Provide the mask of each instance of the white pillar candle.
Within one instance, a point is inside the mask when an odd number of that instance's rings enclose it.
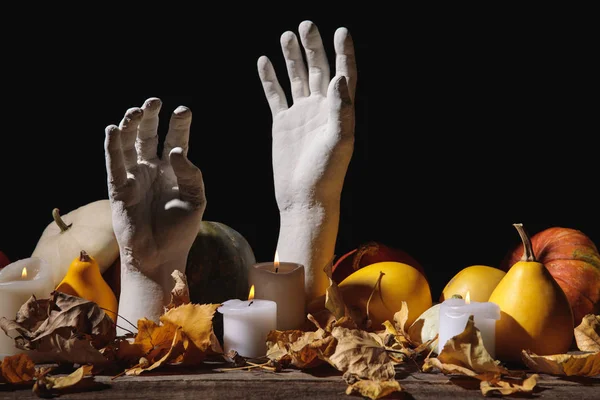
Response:
[[[254,264],[249,271],[249,286],[255,286],[255,299],[264,299],[273,301],[277,303],[277,330],[286,330],[299,329],[303,324],[306,318],[305,302],[305,272],[303,264],[288,262],[276,262],[266,262]]]
[[[18,311],[25,302],[33,295],[38,299],[49,298],[54,288],[53,274],[51,267],[45,260],[35,257],[30,257],[16,261],[6,266],[0,270],[0,318],[4,317],[10,320],[14,320]],[[0,361],[6,356],[13,355],[25,352],[15,347],[13,339],[7,335],[0,328]]]
[[[456,298],[451,298],[444,301],[440,306],[439,317],[438,355],[441,352],[444,346],[449,339],[463,332],[465,328],[470,315],[474,315],[474,325],[481,333],[484,346],[493,359],[495,356],[495,328],[496,322],[500,317],[500,309],[497,304],[490,302],[468,302],[464,299]]]
[[[265,356],[267,351],[266,340],[269,332],[276,329],[277,305],[274,301],[262,299],[252,299],[252,294],[247,301],[235,299],[225,301],[217,310],[223,314],[223,346],[226,353],[234,349],[239,355],[249,358],[257,358]]]

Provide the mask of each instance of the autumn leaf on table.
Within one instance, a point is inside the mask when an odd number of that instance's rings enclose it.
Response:
[[[589,314],[584,317],[579,325],[574,329],[574,334],[577,345],[580,351],[600,352],[600,315]]]
[[[401,309],[394,314],[393,318],[393,322],[388,320],[384,321],[383,326],[386,328],[382,331],[375,332],[383,339],[383,341],[389,348],[402,355],[402,357],[398,358],[391,354],[392,359],[397,363],[403,363],[405,358],[414,358],[429,349],[429,345],[434,341],[437,340],[437,336],[430,340],[424,343],[417,343],[412,340],[406,331],[405,327],[409,312],[407,302],[402,300]]]
[[[58,377],[51,376],[47,373],[40,374],[37,378],[33,388],[33,393],[39,397],[48,398],[52,398],[60,395],[64,391],[68,389],[72,389],[82,382],[84,378],[91,377],[93,366],[91,365],[83,365],[70,374],[65,376],[56,376]],[[47,370],[48,373],[51,370]]]
[[[35,350],[44,361],[59,362],[70,362],[82,364],[100,364],[108,362],[99,350],[113,341],[115,337],[115,327],[113,322],[110,318],[97,304],[78,297],[55,291],[51,295],[50,299],[37,300],[33,295],[17,312],[15,320],[0,317],[0,326],[8,336],[15,337],[15,347],[24,350]]]
[[[269,332],[266,340],[267,348],[267,357],[271,360],[276,361],[285,366],[292,365],[301,369],[306,369],[315,367],[324,363],[323,356],[327,356],[331,354],[336,344],[334,337],[321,328],[316,331],[305,332],[298,330],[278,331],[276,330]]]
[[[537,375],[530,376],[525,381],[515,382],[514,377],[522,374],[512,373],[501,365],[500,361],[494,360],[484,346],[480,331],[475,326],[472,314],[468,320],[464,331],[448,340],[439,355],[435,358],[427,357],[423,365],[423,372],[429,372],[436,368],[446,375],[463,375],[481,380],[480,387],[483,394],[495,390],[504,395],[519,392],[531,392],[536,385]]]
[[[397,380],[374,381],[370,380],[358,380],[348,386],[345,393],[349,395],[357,393],[364,397],[374,400],[382,398],[392,393],[403,390]]]
[[[375,399],[392,392],[401,390],[400,385],[395,380],[395,363],[389,354],[380,336],[375,333],[357,329],[350,329],[340,326],[333,329],[331,335],[336,339],[337,343],[335,350],[331,356],[324,358],[338,370],[344,373],[344,378],[349,385],[346,393],[352,393],[356,391],[370,398]]]
[[[33,382],[36,374],[35,364],[28,355],[21,353],[11,356],[6,356],[2,361],[0,365],[0,383],[17,384],[27,384]]]
[[[527,367],[536,372],[554,375],[573,376],[579,376],[592,377],[600,375],[600,352],[593,352],[578,354],[560,354],[543,356],[537,355],[527,350],[522,350],[522,356],[523,362]]]
[[[214,333],[212,322],[214,313],[221,304],[185,304],[171,309],[160,317],[161,325],[146,319],[138,320],[138,332],[132,345],[124,344],[119,353],[119,358],[132,360],[137,358],[145,360],[126,370],[126,375],[138,375],[146,371],[152,370],[168,364],[195,365],[201,364],[208,355],[222,354],[223,352],[219,342]]]

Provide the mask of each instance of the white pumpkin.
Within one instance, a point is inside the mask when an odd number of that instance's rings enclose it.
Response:
[[[113,229],[110,203],[108,199],[103,199],[87,204],[61,216],[58,209],[54,209],[52,213],[54,220],[46,227],[38,241],[32,255],[46,260],[52,266],[55,287],[60,283],[66,274],[72,261],[84,250],[96,260],[103,274],[116,260],[119,256],[119,247]]]

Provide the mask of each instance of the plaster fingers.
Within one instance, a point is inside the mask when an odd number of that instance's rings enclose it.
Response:
[[[280,112],[288,109],[288,103],[284,92],[278,80],[271,61],[266,56],[262,56],[258,59],[257,66],[259,75],[267,101],[271,110],[273,118]]]
[[[354,102],[357,78],[357,72],[355,52],[353,41],[351,36],[347,28],[341,27],[336,30],[334,37],[334,47],[336,55],[336,61],[335,65],[336,71],[336,76],[341,75],[345,75],[350,97]]]
[[[311,94],[319,94],[325,96],[330,82],[330,69],[320,33],[316,25],[311,21],[303,21],[299,26],[300,39],[304,47],[308,66],[309,86]]]
[[[184,106],[178,106],[173,112],[170,119],[168,131],[165,140],[162,159],[168,162],[170,159],[171,150],[177,147],[181,148],[183,152],[183,155],[187,157],[189,141],[190,127],[192,119],[192,113],[190,109]]]
[[[124,160],[125,167],[128,171],[132,171],[137,165],[137,153],[135,145],[139,125],[142,119],[143,111],[141,108],[135,107],[127,110],[119,125],[122,152]]]
[[[170,151],[169,156],[172,167],[178,182],[179,194],[180,200],[189,203],[195,209],[203,207],[206,203],[205,191],[203,179],[200,169],[190,162],[181,147],[175,147]]]
[[[290,83],[292,98],[295,101],[310,95],[309,83],[308,80],[306,67],[304,63],[302,53],[296,36],[292,31],[288,31],[281,35],[280,41],[287,68],[288,75]]]
[[[329,86],[327,95],[329,106],[329,121],[337,125],[340,131],[343,136],[354,136],[354,107],[345,75],[339,75],[334,78]]]
[[[105,140],[104,144],[108,186],[109,194],[112,199],[120,188],[124,187],[127,182],[127,172],[125,167],[125,163],[122,150],[121,139],[121,132],[118,126],[114,125],[110,125],[105,128]]]
[[[151,97],[145,101],[141,108],[143,111],[143,116],[140,122],[135,145],[137,152],[138,162],[156,162],[158,158],[157,150],[158,146],[158,135],[159,113],[162,106],[162,102],[159,98]]]

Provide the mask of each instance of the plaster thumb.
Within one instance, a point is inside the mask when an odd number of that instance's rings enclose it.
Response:
[[[204,194],[204,186],[201,170],[191,162],[186,156],[182,147],[174,147],[169,154],[169,159],[177,180],[181,199],[185,201],[189,201],[197,205],[201,204],[205,201]]]

